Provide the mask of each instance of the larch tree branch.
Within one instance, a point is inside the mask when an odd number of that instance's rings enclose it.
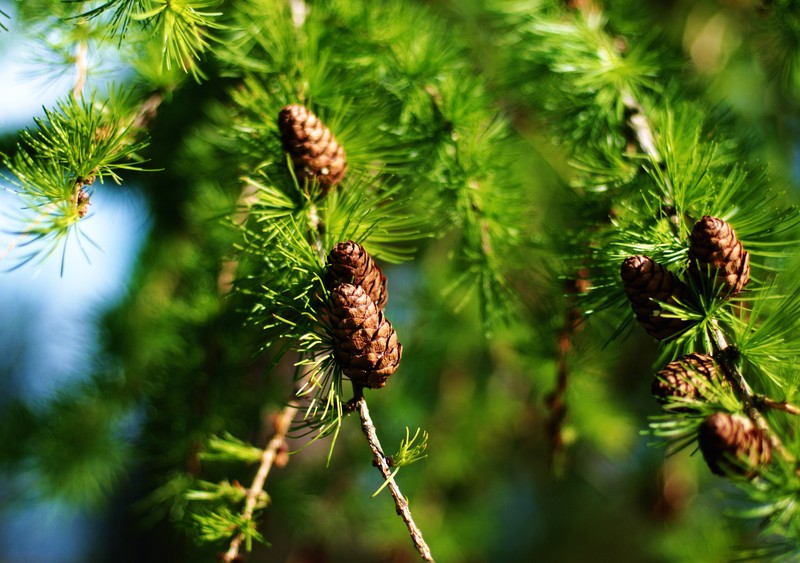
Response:
[[[393,477],[388,457],[384,453],[381,445],[365,399],[361,390],[356,388],[355,395],[349,406],[350,409],[358,411],[362,429],[373,455],[373,464],[377,467],[384,479],[388,483],[388,487],[395,504],[398,514],[407,526],[413,543],[421,558],[425,561],[434,561],[429,547],[425,541],[421,531],[413,519],[408,501],[403,495]]]
[[[287,435],[291,425],[299,409],[299,405],[293,401],[288,404],[274,420],[274,434],[263,451],[257,472],[247,493],[242,518],[246,523],[252,521],[257,502],[264,488],[266,479],[275,461],[278,452],[286,443]],[[236,560],[239,555],[240,547],[246,536],[240,531],[232,540],[228,549],[222,557],[223,562],[230,563]]]
[[[759,403],[764,403],[766,399],[761,399],[754,393],[741,372],[736,362],[738,352],[735,347],[729,344],[725,335],[721,329],[715,325],[713,329],[715,357],[720,365],[726,378],[732,385],[743,404],[747,415],[768,438],[773,448],[780,453],[785,460],[791,463],[796,461],[795,457],[788,451],[776,434],[770,427],[759,410]]]
[[[77,43],[74,57],[75,77],[75,82],[73,86],[72,94],[75,99],[80,98],[83,92],[88,76],[88,44],[86,40],[82,40]]]

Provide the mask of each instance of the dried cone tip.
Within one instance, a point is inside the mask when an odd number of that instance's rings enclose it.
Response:
[[[88,192],[82,188],[79,188],[77,192],[76,199],[76,206],[79,218],[84,218],[89,212],[90,201],[90,197]]]

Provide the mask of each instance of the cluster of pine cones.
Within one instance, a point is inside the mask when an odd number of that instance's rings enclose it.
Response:
[[[398,367],[402,354],[402,347],[390,322],[386,320],[383,311],[388,298],[385,275],[361,245],[351,241],[337,243],[328,255],[325,284],[330,293],[328,306],[334,346],[333,355],[344,373],[357,387],[382,388]],[[321,187],[321,197],[325,196],[332,187],[342,182],[347,169],[346,155],[343,146],[339,144],[330,130],[316,115],[303,105],[291,104],[281,109],[278,118],[278,127],[284,149],[290,156],[298,178],[314,182]]]
[[[621,275],[625,291],[638,321],[649,334],[661,341],[680,333],[690,325],[690,321],[662,315],[663,311],[659,302],[671,305],[691,303],[692,297],[688,286],[677,276],[649,257],[640,255],[625,259],[621,268]],[[705,216],[693,226],[690,238],[688,275],[698,288],[707,287],[723,292],[728,298],[738,294],[749,281],[749,253],[745,251],[730,225],[722,219]]]
[[[698,289],[707,288],[727,298],[738,294],[749,281],[749,253],[745,251],[730,225],[722,219],[705,216],[693,226],[690,238],[688,276]],[[772,460],[771,443],[764,433],[749,417],[725,412],[717,412],[705,418],[698,428],[698,445],[706,462],[713,473],[724,476],[741,476],[751,480]],[[664,315],[660,303],[688,305],[692,303],[692,294],[688,285],[662,265],[648,257],[639,255],[627,258],[620,267],[623,284],[637,320],[652,337],[663,340],[678,334],[690,326],[691,321]],[[711,356],[692,352],[670,363],[657,373],[651,390],[661,404],[668,404],[671,412],[697,413],[697,401],[707,401],[710,388],[729,385]]]
[[[329,309],[334,347],[333,351],[334,357],[346,376],[357,386],[372,388],[382,388],[398,367],[402,354],[402,347],[390,322],[385,318],[383,309],[388,299],[386,277],[372,258],[360,244],[350,241],[336,244],[329,253],[325,284],[330,292]]]
[[[771,443],[761,428],[757,427],[751,419],[741,415],[724,412],[717,412],[706,417],[698,428],[698,445],[707,464],[712,472],[721,476],[741,476],[748,479],[755,478],[765,466],[769,465],[772,459]],[[670,406],[670,412],[698,413],[698,402],[712,399],[710,389],[714,387],[730,387],[727,379],[721,374],[718,366],[712,357],[705,354],[691,353],[669,363],[657,373],[651,388],[653,394],[660,403]]]

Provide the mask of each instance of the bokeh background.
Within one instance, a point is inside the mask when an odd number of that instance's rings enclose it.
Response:
[[[214,294],[219,261],[237,235],[217,223],[218,216],[236,194],[219,171],[226,163],[204,163],[197,130],[224,96],[226,81],[216,75],[204,84],[185,82],[158,111],[149,158],[164,173],[135,175],[120,188],[98,189],[81,231],[100,248],[68,242],[62,269],[61,254],[12,270],[19,242],[11,220],[19,204],[13,194],[0,192],[0,268],[0,343],[0,562],[176,561],[213,560],[215,549],[196,542],[180,493],[192,476],[249,481],[254,468],[204,464],[200,469],[185,455],[208,432],[224,429],[261,445],[268,436],[264,421],[286,401],[291,375],[287,368],[267,378],[255,335],[240,330],[242,319]],[[399,472],[399,481],[438,561],[723,562],[755,543],[756,524],[729,515],[737,509],[733,487],[708,472],[701,458],[688,449],[668,459],[643,431],[658,408],[648,391],[657,346],[638,331],[603,347],[613,324],[600,318],[577,337],[571,352],[564,449],[554,457],[547,427],[549,395],[556,385],[558,329],[566,303],[552,302],[529,287],[518,288],[532,303],[530,333],[500,332],[487,339],[476,306],[455,313],[440,297],[446,282],[447,239],[427,242],[417,261],[385,268],[393,295],[387,312],[406,346],[402,370],[385,390],[370,397],[370,406],[385,443],[398,443],[408,426],[430,432],[428,458]],[[752,140],[752,157],[768,165],[776,184],[796,192],[800,167],[797,74],[793,61],[773,61],[774,49],[764,40],[777,30],[759,28],[757,1],[606,2],[610,20],[622,28],[649,22],[686,77],[682,85],[711,107],[723,106]],[[251,561],[412,561],[416,558],[386,493],[370,498],[380,484],[355,421],[347,420],[327,467],[328,443],[312,444],[271,474],[266,488],[272,498],[260,528],[272,547],[256,546]],[[12,153],[19,131],[72,88],[73,76],[51,62],[20,3],[0,0],[8,31],[0,31],[0,149]],[[537,203],[534,224],[543,230],[568,211],[567,160],[552,142],[535,104],[515,103],[516,149],[527,156],[520,166]],[[502,52],[482,22],[484,2],[430,2],[428,11],[466,38],[474,63],[490,76]],[[129,80],[109,50],[98,52],[96,82]],[[780,37],[800,43],[800,15],[786,22]],[[512,99],[516,93],[497,80],[498,97]],[[519,269],[547,270],[547,260],[537,259]]]

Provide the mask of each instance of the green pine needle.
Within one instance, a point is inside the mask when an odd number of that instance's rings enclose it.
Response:
[[[175,66],[192,75],[197,81],[206,78],[198,63],[203,53],[208,50],[215,39],[210,30],[218,31],[225,27],[215,20],[223,13],[202,11],[213,6],[219,5],[221,0],[146,0],[141,12],[134,14],[132,18],[152,26],[154,35],[161,35],[162,63],[169,69]]]
[[[45,109],[45,117],[34,119],[36,128],[23,131],[14,156],[2,155],[3,163],[10,173],[2,176],[12,185],[9,191],[20,197],[23,207],[16,220],[20,223],[17,233],[18,238],[12,246],[30,247],[30,251],[18,259],[18,265],[49,256],[60,246],[66,251],[66,241],[73,230],[80,235],[79,222],[85,213],[79,196],[81,191],[88,193],[109,179],[118,184],[122,182],[121,171],[142,171],[143,158],[138,154],[149,144],[146,139],[142,140],[131,109],[132,100],[118,88],[112,87],[105,101],[100,101],[96,93],[88,98],[69,97],[57,103],[54,109]]]
[[[391,466],[396,468],[389,478],[385,480],[372,497],[377,496],[397,474],[401,467],[417,462],[427,457],[425,453],[427,448],[428,434],[426,431],[422,431],[418,428],[413,437],[410,437],[410,432],[408,427],[406,427],[406,437],[401,441],[399,449],[396,453],[388,458],[391,462]],[[421,439],[420,443],[413,445],[419,436]]]
[[[247,489],[238,484],[232,484],[227,481],[222,481],[218,483],[213,483],[201,480],[197,480],[193,485],[195,489],[189,489],[184,492],[184,498],[189,501],[196,501],[210,503],[223,503],[234,504],[244,502],[247,495]],[[255,508],[264,508],[268,503],[269,498],[265,490],[261,492]]]
[[[121,42],[125,37],[131,22],[135,15],[141,8],[142,4],[142,0],[108,0],[97,7],[91,8],[75,17],[76,18],[85,18],[90,19],[97,18],[109,12],[113,11],[107,25],[107,34],[111,37],[118,37]],[[69,3],[86,4],[88,0],[65,0]]]
[[[252,542],[256,541],[267,546],[271,545],[257,529],[257,523],[252,519],[245,519],[239,514],[233,512],[227,508],[223,507],[213,512],[197,513],[190,515],[197,530],[198,536],[202,541],[213,543],[227,542],[239,533],[243,534],[247,551],[252,551]]]
[[[237,461],[247,463],[254,463],[260,460],[262,454],[261,450],[241,440],[226,432],[220,437],[212,435],[207,442],[207,450],[199,454],[200,459],[218,461]]]

